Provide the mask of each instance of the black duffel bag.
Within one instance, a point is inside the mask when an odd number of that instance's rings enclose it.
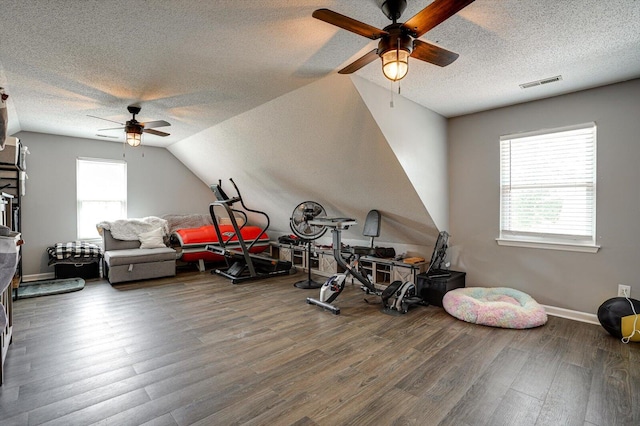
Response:
[[[374,247],[375,253],[373,256],[379,258],[393,258],[396,256],[395,249],[392,247]]]

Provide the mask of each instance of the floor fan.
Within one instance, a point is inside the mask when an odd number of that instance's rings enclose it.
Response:
[[[295,283],[294,286],[303,289],[317,289],[321,287],[323,283],[319,283],[313,280],[311,274],[311,247],[312,241],[323,236],[327,229],[325,226],[311,224],[310,222],[317,217],[322,216],[326,216],[326,211],[319,203],[312,201],[305,201],[296,206],[290,219],[290,227],[293,233],[307,244],[307,265],[308,275],[307,279]]]

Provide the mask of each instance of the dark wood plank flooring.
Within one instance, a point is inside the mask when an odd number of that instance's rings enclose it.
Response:
[[[462,323],[436,307],[419,307],[400,317],[384,315],[377,304],[364,302],[365,295],[355,286],[348,286],[337,301],[343,312],[338,317],[304,302],[307,296],[317,296],[317,290],[301,290],[291,286],[302,274],[237,285],[209,273],[185,272],[173,278],[113,286],[104,281],[89,281],[81,292],[16,301],[14,337],[6,362],[4,386],[0,387],[0,425],[369,425],[640,425],[640,344],[625,345],[607,334],[601,327],[553,317],[541,328],[523,331],[498,329]]]

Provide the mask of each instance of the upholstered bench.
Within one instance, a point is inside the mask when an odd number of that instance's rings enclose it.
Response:
[[[169,247],[140,248],[141,242],[137,240],[119,240],[114,238],[109,230],[104,229],[102,233],[104,246],[104,274],[111,284],[130,281],[164,277],[176,275],[176,251]]]
[[[49,259],[48,266],[54,266],[55,276],[56,279],[70,278],[81,278],[86,279],[99,278],[100,274],[99,270],[100,263],[102,259],[102,250],[98,245],[82,241],[70,241],[72,242],[57,243],[47,249]]]

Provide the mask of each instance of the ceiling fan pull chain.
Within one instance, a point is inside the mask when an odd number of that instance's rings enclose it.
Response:
[[[393,81],[390,81],[390,108],[394,108],[394,96]]]
[[[397,95],[401,95],[401,85],[399,81],[393,82],[395,81],[391,81],[390,84],[390,92],[391,96],[390,103],[390,108],[394,108],[394,83],[397,83],[398,87],[397,93],[399,94]]]

